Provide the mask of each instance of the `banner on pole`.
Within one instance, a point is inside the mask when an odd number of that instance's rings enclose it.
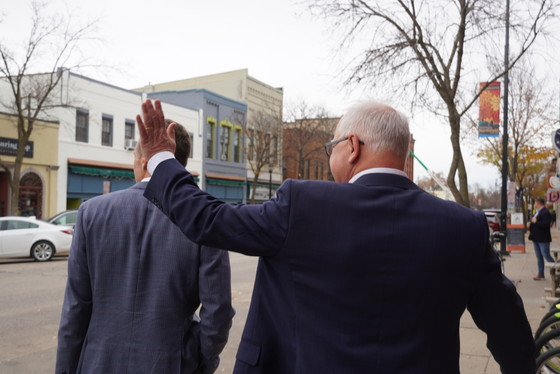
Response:
[[[479,110],[478,127],[479,137],[499,137],[500,111],[500,82],[492,82],[482,92],[479,98]],[[481,90],[487,83],[485,82],[481,82],[479,86]]]

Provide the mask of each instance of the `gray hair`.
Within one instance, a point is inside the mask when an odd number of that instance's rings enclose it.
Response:
[[[389,151],[400,157],[406,158],[409,149],[410,135],[408,120],[406,116],[388,105],[377,102],[364,102],[351,107],[339,122],[337,129],[341,136],[346,136],[354,132],[360,138],[371,151],[378,152]]]

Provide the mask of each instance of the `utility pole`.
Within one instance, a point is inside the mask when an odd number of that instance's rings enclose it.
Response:
[[[507,233],[507,196],[508,174],[508,106],[509,84],[509,20],[510,0],[506,0],[505,26],[505,44],[504,63],[505,67],[504,82],[504,91],[503,106],[504,110],[503,123],[503,134],[502,139],[503,143],[502,160],[502,178],[501,201],[501,230]],[[500,251],[502,255],[508,255],[506,247],[506,234],[502,238]]]

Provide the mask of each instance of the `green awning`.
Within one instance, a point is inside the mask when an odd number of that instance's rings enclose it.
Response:
[[[207,178],[206,182],[209,184],[223,186],[240,187],[245,186],[246,181],[239,181],[227,180],[211,178]]]
[[[73,165],[69,166],[71,172],[75,174],[79,174],[91,176],[99,176],[107,178],[123,178],[134,179],[134,173],[132,170],[116,169],[104,168],[87,166]]]

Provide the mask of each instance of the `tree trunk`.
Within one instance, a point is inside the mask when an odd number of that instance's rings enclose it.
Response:
[[[466,170],[460,144],[460,118],[458,114],[451,106],[448,106],[449,113],[449,120],[451,131],[451,135],[450,137],[453,151],[452,160],[447,179],[447,183],[457,203],[470,208],[470,202],[468,190],[468,182]],[[459,186],[458,188],[455,182],[455,178],[458,173],[459,180]]]
[[[254,174],[252,189],[251,197],[250,202],[251,204],[255,204],[256,203],[255,196],[257,185],[260,173],[260,170],[257,170]]]
[[[19,198],[22,160],[17,156],[14,167],[14,170],[12,174],[10,182],[11,190],[11,196],[10,209],[8,213],[10,215],[20,215],[19,208]],[[18,148],[18,156],[20,152]],[[20,148],[24,147],[19,147]]]

